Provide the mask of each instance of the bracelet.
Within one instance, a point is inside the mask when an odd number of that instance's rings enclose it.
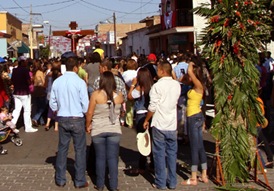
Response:
[[[136,86],[132,84],[131,87],[135,87]]]

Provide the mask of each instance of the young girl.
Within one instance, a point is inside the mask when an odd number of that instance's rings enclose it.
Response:
[[[0,114],[0,119],[5,126],[10,127],[10,128],[13,132],[13,133],[17,134],[20,132],[18,131],[20,130],[16,129],[16,125],[15,124],[11,122],[12,117],[10,113],[8,113],[8,108],[4,106],[2,106],[0,110],[1,111]]]

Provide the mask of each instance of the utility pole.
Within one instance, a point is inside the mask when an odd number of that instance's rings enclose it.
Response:
[[[32,20],[32,3],[30,6],[30,30],[29,34],[30,34],[29,38],[30,42],[30,58],[33,59],[33,35]]]
[[[41,15],[41,13],[33,13],[32,10],[32,3],[30,6],[30,33],[29,37],[30,43],[30,58],[33,59],[33,28],[43,28],[42,25],[39,25],[33,26],[32,21],[32,16],[35,15]]]
[[[48,36],[49,44],[48,42],[49,48],[49,57],[51,57],[51,25],[49,25],[49,38]]]
[[[116,38],[117,34],[115,33],[117,32],[116,29],[116,18],[115,13],[114,11],[113,16],[114,30],[114,55],[116,52],[117,45]]]

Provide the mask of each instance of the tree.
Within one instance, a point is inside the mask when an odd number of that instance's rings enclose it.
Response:
[[[254,164],[253,160],[255,156],[256,143],[254,141],[257,132],[256,127],[257,121],[262,122],[263,118],[260,111],[259,105],[256,99],[258,97],[259,77],[259,73],[255,66],[259,61],[258,51],[263,51],[265,43],[270,40],[270,34],[271,12],[267,9],[270,4],[270,0],[215,0],[213,4],[204,4],[194,9],[195,13],[208,19],[207,27],[205,28],[201,37],[201,45],[203,45],[203,55],[209,59],[209,63],[213,74],[213,79],[216,115],[213,121],[211,133],[216,140],[220,141],[221,158],[224,175],[226,181],[232,184],[237,180],[246,182],[249,176],[247,165]]]

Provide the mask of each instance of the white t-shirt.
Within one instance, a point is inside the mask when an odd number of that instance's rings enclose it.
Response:
[[[135,70],[128,70],[126,71],[122,74],[122,76],[123,78],[126,84],[126,85],[130,87],[132,83],[133,77],[134,79],[137,75],[137,71]]]

